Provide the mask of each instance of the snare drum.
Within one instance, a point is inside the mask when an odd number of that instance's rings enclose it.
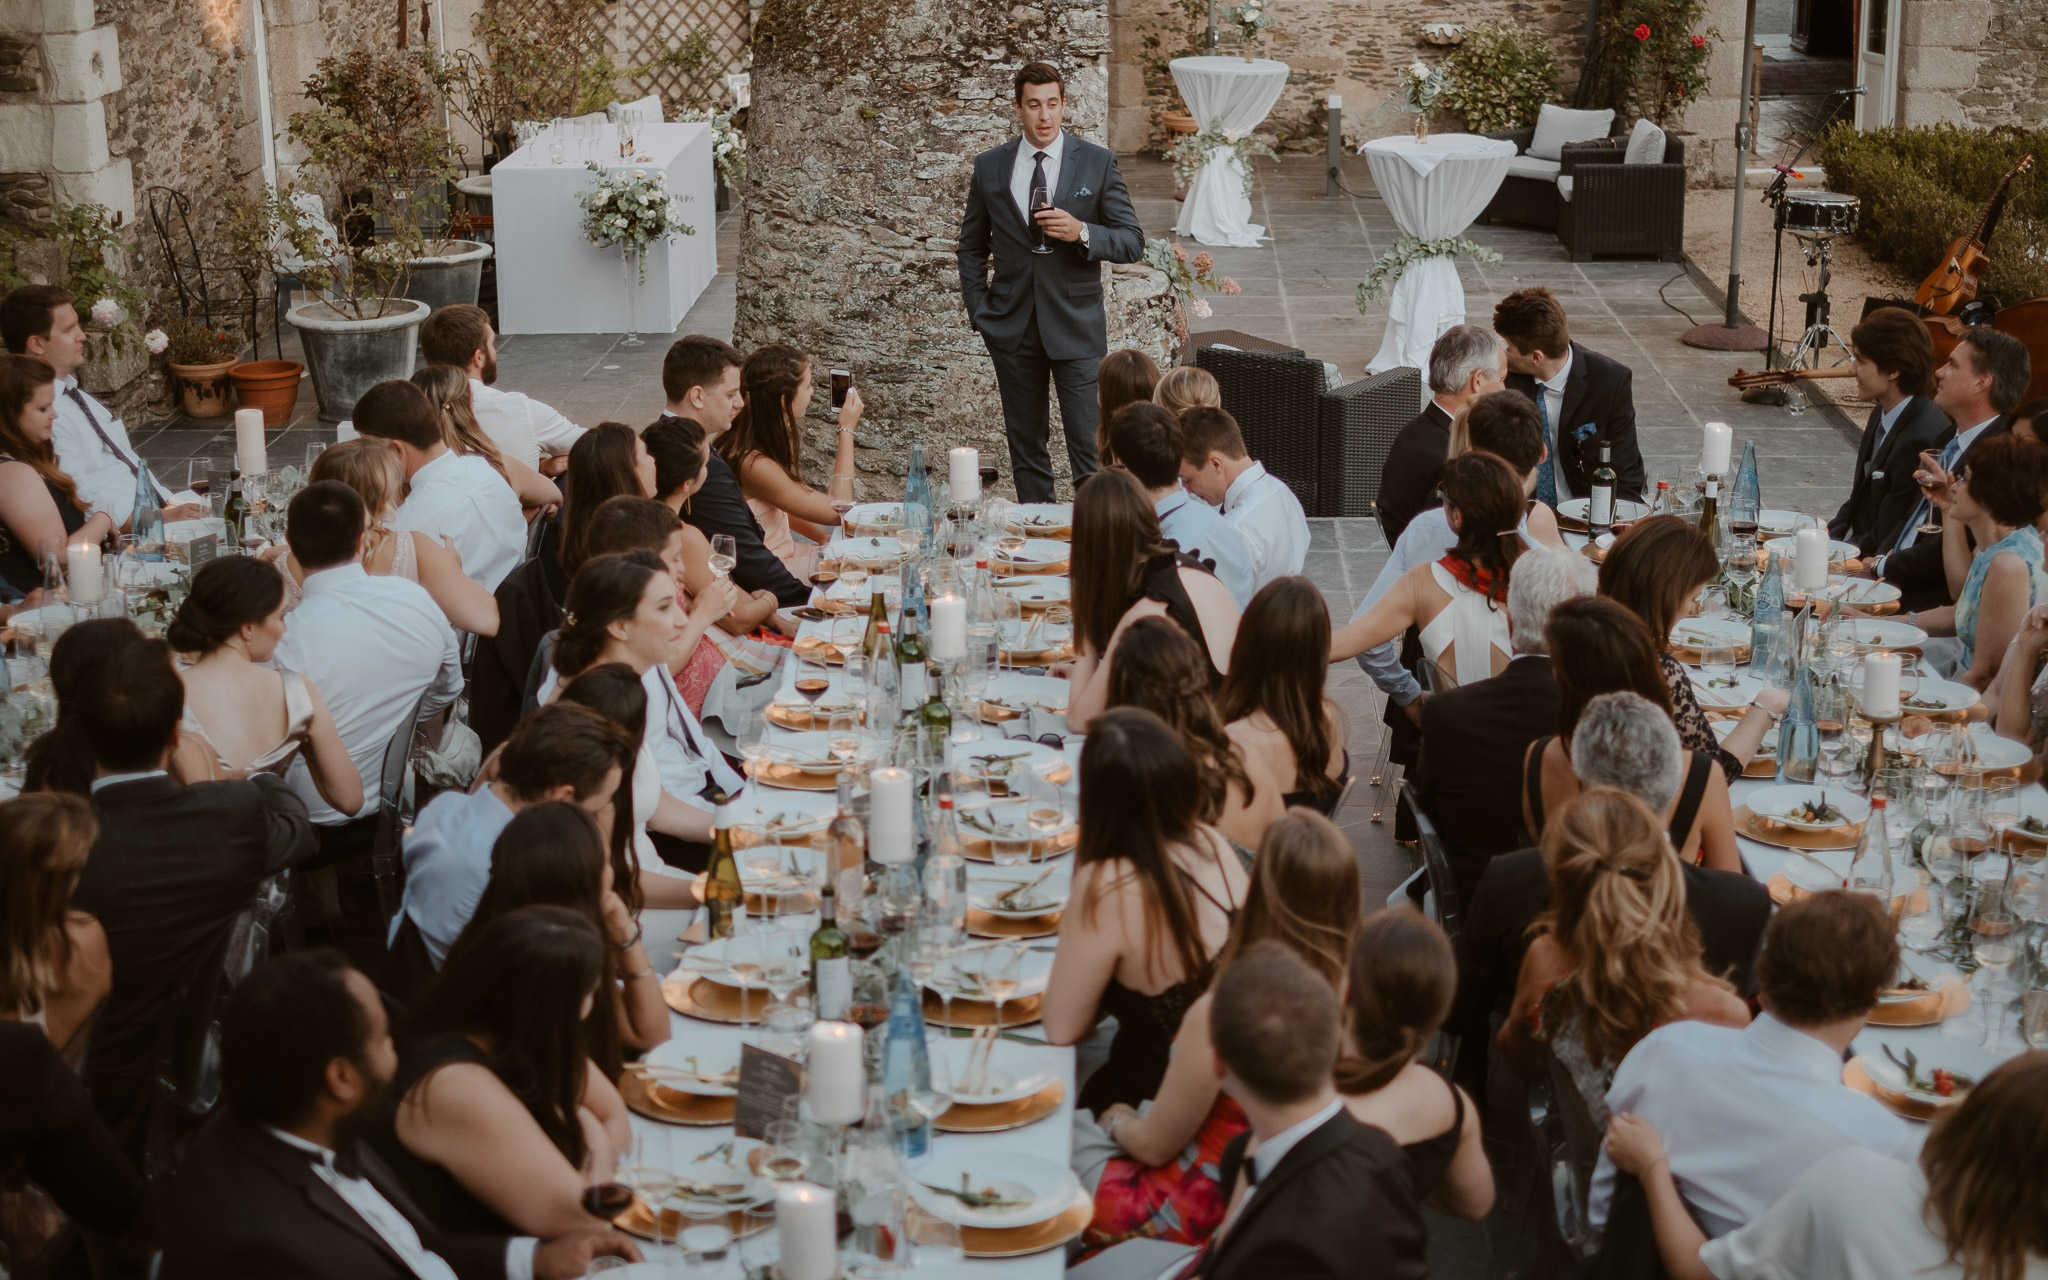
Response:
[[[1829,237],[1847,235],[1857,231],[1860,214],[1860,200],[1852,195],[1816,190],[1787,191],[1778,209],[1778,227],[1806,237]]]

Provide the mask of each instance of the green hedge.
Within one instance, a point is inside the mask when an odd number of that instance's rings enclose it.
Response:
[[[2048,148],[2048,129],[1991,133],[1947,125],[1860,131],[1841,123],[1825,135],[1820,154],[1830,188],[1861,199],[1861,238],[1872,254],[1917,280],[1937,268],[1950,241],[1968,232],[2000,177],[2026,152],[2038,157],[2035,169],[2014,181],[2004,213],[1988,247],[1991,264],[1979,287],[2006,305],[2048,295]]]

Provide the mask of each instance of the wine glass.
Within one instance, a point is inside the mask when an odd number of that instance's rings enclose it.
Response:
[[[759,779],[769,745],[765,733],[765,712],[756,715],[740,714],[735,735],[736,745],[746,767],[747,776],[752,779]]]
[[[862,589],[869,577],[869,572],[865,565],[849,557],[842,562],[839,580],[846,588],[846,598],[858,606],[868,603],[860,598]]]
[[[1736,649],[1732,638],[1717,633],[1700,645],[1700,668],[1708,689],[1733,688],[1737,682],[1734,675]]]
[[[764,1131],[763,1154],[760,1170],[762,1176],[778,1183],[799,1181],[808,1169],[810,1161],[810,1150],[805,1138],[802,1122],[795,1119],[778,1119],[769,1123]]]
[[[635,1193],[631,1187],[618,1179],[615,1161],[600,1160],[597,1152],[593,1151],[586,1156],[581,1169],[583,1184],[581,1203],[586,1212],[608,1223],[615,1219],[632,1205]]]
[[[804,967],[796,951],[793,938],[785,931],[779,937],[763,940],[764,954],[762,965],[762,977],[774,998],[776,1007],[787,1007],[793,992],[807,980]]]
[[[793,688],[813,708],[830,687],[830,672],[823,662],[807,654],[800,658]]]
[[[1823,772],[1832,778],[1838,771],[1838,761],[1845,746],[1846,708],[1844,696],[1838,688],[1829,687],[1822,690],[1816,698],[1816,727],[1818,731],[1820,751],[1824,757]]]
[[[729,534],[713,534],[711,538],[711,555],[709,559],[709,565],[715,576],[722,579],[728,577],[736,565],[736,538]]]
[[[828,748],[843,767],[851,767],[859,753],[860,744],[858,712],[851,707],[833,710],[829,717],[828,730]]]
[[[211,474],[220,469],[215,459],[201,457],[195,457],[188,460],[187,488],[195,492],[204,492],[211,489],[210,480]]]
[[[664,1242],[666,1223],[665,1205],[675,1193],[679,1181],[674,1165],[670,1130],[660,1125],[639,1125],[634,1127],[632,1144],[626,1162],[620,1170],[620,1178],[646,1206],[654,1225],[657,1245]]]
[[[960,974],[956,966],[960,939],[959,934],[946,924],[927,924],[920,930],[913,956],[913,977],[917,972],[916,965],[929,965],[929,971],[922,983],[938,994],[942,1002],[942,1022],[949,1031],[954,1025],[950,1010],[952,1002],[959,990]]]
[[[1020,971],[1024,948],[1020,943],[1000,942],[990,947],[983,971],[983,986],[995,1009],[995,1026],[999,1028],[1003,1025],[1003,1007],[1017,991],[1021,984]]]
[[[1034,243],[1031,253],[1042,255],[1054,252],[1043,224],[1036,216],[1041,212],[1052,208],[1053,204],[1048,191],[1044,185],[1034,185],[1030,190],[1029,203]]]
[[[1975,975],[1984,1007],[1985,1049],[1999,1052],[2003,1026],[2003,977],[2017,961],[2019,950],[2015,932],[2017,922],[2009,908],[2001,886],[1980,883],[1977,902],[1970,921],[1973,943],[1972,952],[1978,968]]]
[[[2008,828],[2017,823],[2022,815],[2017,778],[2006,776],[1983,779],[1983,802],[1986,824],[1996,844],[2008,848]]]
[[[843,527],[846,514],[856,503],[855,477],[851,475],[835,475],[830,478],[828,489],[828,497]]]

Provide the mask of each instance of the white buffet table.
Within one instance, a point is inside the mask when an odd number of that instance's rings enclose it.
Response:
[[[619,159],[615,144],[582,148],[572,139],[562,164],[553,163],[545,134],[500,162],[491,173],[501,333],[622,333],[630,326],[651,334],[672,333],[716,274],[715,192],[710,125],[701,123],[643,123],[635,126],[636,159]],[[645,284],[623,267],[620,249],[592,247],[581,232],[578,198],[596,179],[586,166],[593,160],[608,169],[661,169],[671,191],[685,197],[684,218],[695,234],[647,248]]]
[[[1379,192],[1402,234],[1427,241],[1461,234],[1492,199],[1516,150],[1513,143],[1464,133],[1434,134],[1421,143],[1408,134],[1371,140],[1362,147]],[[1466,321],[1465,297],[1454,261],[1434,256],[1410,262],[1395,285],[1387,304],[1387,326],[1380,349],[1368,366],[1370,374],[1406,365],[1427,372],[1430,349],[1446,329]]]
[[[1173,59],[1169,67],[1181,95],[1202,131],[1215,127],[1247,134],[1266,117],[1284,87],[1289,70],[1287,63],[1270,59],[1247,60],[1234,56],[1196,56]],[[1251,205],[1245,194],[1247,169],[1233,153],[1220,153],[1206,164],[1190,186],[1174,231],[1209,246],[1256,247],[1265,236],[1264,226],[1250,223]]]

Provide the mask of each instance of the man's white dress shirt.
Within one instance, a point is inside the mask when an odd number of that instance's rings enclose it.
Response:
[[[1618,1067],[1607,1097],[1610,1113],[1632,1113],[1651,1123],[1663,1138],[1673,1176],[1686,1203],[1711,1239],[1757,1218],[1790,1181],[1819,1158],[1846,1146],[1864,1147],[1906,1161],[1916,1160],[1922,1134],[1873,1099],[1841,1083],[1842,1057],[1823,1042],[1765,1013],[1741,1030],[1687,1020],[1658,1027],[1635,1046]],[[1603,1147],[1591,1188],[1590,1219],[1596,1227],[1606,1223],[1616,1171]]]
[[[412,1223],[370,1181],[338,1171],[334,1152],[288,1132],[265,1125],[266,1132],[282,1142],[315,1158],[314,1173],[362,1218],[420,1280],[456,1280],[456,1272],[448,1262],[425,1247]],[[508,1240],[505,1261],[506,1280],[531,1280],[533,1259],[539,1241],[533,1237],[515,1237]]]
[[[1936,451],[1944,467],[1951,470],[1982,434],[1998,418],[1994,416],[1958,433],[1950,442]],[[1932,513],[1932,501],[1923,490],[1915,506],[1902,526],[1891,553],[1905,550],[1917,541],[1922,524],[1926,522]],[[1878,576],[1883,577],[1887,556],[1880,556],[1876,567]]]
[[[425,715],[449,706],[463,689],[457,637],[431,596],[417,584],[398,577],[370,575],[357,561],[307,574],[303,602],[286,617],[287,630],[276,648],[275,663],[303,674],[321,694],[363,783],[366,804],[354,817],[366,817],[376,812],[385,750],[426,695]],[[316,825],[335,825],[352,819],[329,806],[317,791],[301,751],[286,775]]]
[[[412,829],[404,836],[403,855],[406,873],[402,910],[393,917],[386,945],[394,944],[403,918],[410,915],[437,970],[445,960],[448,951],[472,915],[490,878],[491,854],[496,840],[515,815],[488,784],[475,793],[443,792],[421,810]]]
[[[1250,557],[1253,573],[1253,592],[1279,577],[1302,573],[1311,535],[1301,503],[1284,482],[1268,473],[1261,462],[1254,460],[1227,488],[1221,510],[1225,525],[1239,535]]]
[[[1563,398],[1574,358],[1568,344],[1564,363],[1552,378],[1535,382],[1543,401],[1542,408],[1547,431],[1545,443],[1548,450],[1548,464],[1551,468],[1556,495],[1560,502],[1575,495],[1568,482],[1559,443],[1566,430],[1561,422]]]
[[[1200,560],[1214,562],[1213,574],[1227,587],[1241,610],[1246,606],[1255,590],[1251,555],[1238,532],[1226,523],[1219,511],[1178,486],[1154,503],[1163,536],[1176,543],[1181,551]]]
[[[1036,165],[1035,155],[1038,149],[1026,138],[1021,138],[1013,169],[1010,186],[1012,197],[1028,227],[1032,224],[1029,195],[1034,169]],[[1065,134],[1062,129],[1044,149],[1045,158],[1043,165],[1046,192],[1050,198],[1058,193],[1060,168],[1063,157]]]
[[[133,515],[139,460],[120,418],[80,387],[75,376],[56,380],[52,444],[58,465],[71,479],[87,510],[105,510],[118,525],[126,525]],[[159,503],[169,503],[172,494],[158,483]]]
[[[640,762],[653,758],[662,791],[691,806],[707,810],[711,807],[702,794],[708,779],[715,777],[728,795],[738,797],[746,781],[727,763],[675,686],[673,675],[663,663],[652,664],[640,679],[648,701]],[[550,669],[538,691],[537,700],[544,706],[552,701],[561,682],[559,673]],[[640,765],[636,763],[635,787],[641,786]]]
[[[444,452],[420,468],[410,479],[410,492],[393,517],[392,528],[418,531],[447,539],[460,554],[465,574],[492,592],[524,557],[527,528],[519,500],[507,481],[482,457]]]
[[[565,455],[585,430],[551,407],[520,393],[502,390],[471,378],[472,407],[479,426],[505,456],[513,458],[536,469],[542,456]]]

